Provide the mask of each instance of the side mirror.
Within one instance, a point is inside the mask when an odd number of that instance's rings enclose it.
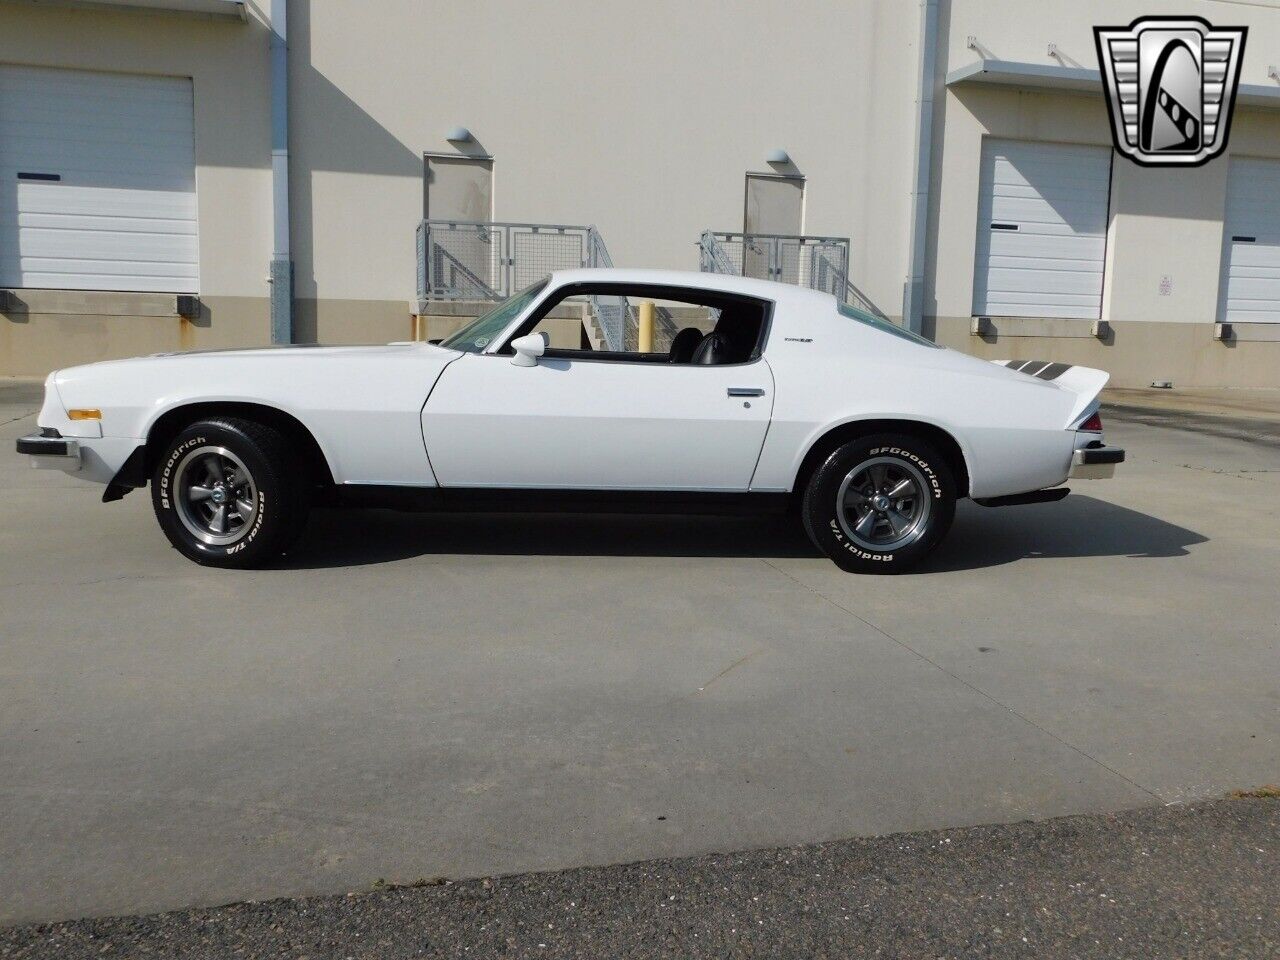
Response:
[[[513,365],[524,367],[532,367],[536,365],[538,357],[542,356],[546,349],[548,342],[548,336],[544,331],[520,337],[512,341],[510,345],[514,351],[511,361]]]

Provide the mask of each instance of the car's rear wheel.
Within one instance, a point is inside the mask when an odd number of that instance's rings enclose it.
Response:
[[[302,461],[285,436],[270,426],[235,418],[213,418],[189,425],[168,443],[158,458],[151,488],[153,506],[161,528],[176,549],[199,564],[226,567],[253,567],[268,561],[292,545],[305,524],[309,486],[301,466]]]
[[[835,449],[810,478],[802,500],[802,517],[807,532],[814,544],[844,570],[863,573],[897,573],[915,564],[933,550],[951,526],[958,492],[953,474],[945,458],[929,443],[907,434],[875,434],[851,441]]]

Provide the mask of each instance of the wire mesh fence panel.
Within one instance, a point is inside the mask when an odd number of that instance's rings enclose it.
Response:
[[[555,271],[608,264],[608,254],[595,228],[552,224],[529,224],[424,220],[419,225],[417,239],[419,298],[500,300]]]
[[[566,228],[512,228],[511,237],[512,290],[519,290],[554,271],[579,268],[586,265],[586,234],[578,230],[571,232]]]
[[[800,282],[808,287],[842,297],[846,277],[848,254],[848,246],[838,243],[825,241],[813,244],[808,247],[802,260],[802,277]]]
[[[776,237],[771,239],[772,255],[772,280],[795,285],[801,284],[801,267],[803,247],[803,240],[799,238]]]
[[[886,315],[849,280],[849,242],[848,238],[704,232],[699,241],[700,271],[780,281],[830,293],[842,302],[852,304],[882,318]]]
[[[445,299],[502,299],[508,292],[503,269],[505,260],[503,231],[478,224],[433,224],[428,227],[426,244],[428,295]]]
[[[430,290],[427,265],[428,257],[428,240],[429,232],[427,223],[423,221],[418,224],[416,231],[416,291],[418,300],[424,300],[428,298]]]

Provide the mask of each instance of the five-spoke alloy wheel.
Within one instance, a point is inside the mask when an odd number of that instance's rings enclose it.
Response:
[[[173,497],[180,520],[193,536],[210,545],[228,545],[237,542],[251,530],[258,511],[258,493],[253,477],[241,459],[224,446],[205,446],[189,451],[179,463],[173,478]]]
[[[933,549],[951,525],[958,493],[953,473],[946,459],[930,444],[911,435],[877,434],[852,440],[834,450],[813,474],[804,493],[802,513],[806,529],[813,543],[843,568],[855,572],[894,573],[913,565]]]
[[[921,536],[926,529],[931,507],[928,482],[918,468],[909,462],[891,456],[877,456],[857,465],[845,475],[837,495],[840,507],[839,520],[843,532],[855,543],[867,550],[893,550],[905,546]]]

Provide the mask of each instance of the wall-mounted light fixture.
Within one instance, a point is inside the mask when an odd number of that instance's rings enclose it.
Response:
[[[774,149],[767,154],[766,161],[771,164],[789,164],[791,159],[787,151],[782,149]]]
[[[467,128],[463,126],[455,126],[448,130],[445,137],[446,140],[453,143],[465,143],[471,141],[473,138],[471,131]]]

